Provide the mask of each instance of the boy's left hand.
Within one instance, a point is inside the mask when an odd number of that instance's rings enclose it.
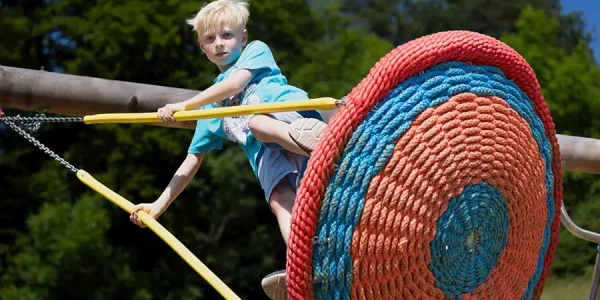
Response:
[[[159,109],[158,110],[157,115],[158,113],[158,118],[164,121],[165,122],[175,122],[175,119],[173,118],[173,114],[178,111],[185,111],[186,109],[184,101],[179,103],[167,104],[166,106]]]

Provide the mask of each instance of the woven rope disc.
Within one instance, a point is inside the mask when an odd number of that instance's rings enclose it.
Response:
[[[375,65],[368,76],[348,95],[348,102],[331,119],[324,137],[313,153],[302,180],[293,214],[287,266],[288,288],[291,299],[536,299],[540,297],[553,260],[558,238],[562,190],[559,149],[553,123],[532,69],[518,53],[496,39],[472,32],[449,31],[423,37],[396,48]]]

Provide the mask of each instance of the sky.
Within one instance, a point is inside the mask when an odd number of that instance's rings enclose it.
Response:
[[[592,17],[592,14],[596,14],[600,13],[600,0],[560,0],[563,7],[563,12],[566,13],[579,10],[579,11],[583,11],[583,16],[588,26],[588,29],[593,32],[595,39],[591,45],[591,46],[594,51],[594,55],[597,61],[600,61],[600,16]]]

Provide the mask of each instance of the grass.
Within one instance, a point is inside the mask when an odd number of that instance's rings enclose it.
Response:
[[[584,300],[589,299],[589,295],[591,286],[592,274],[573,278],[559,278],[561,279],[550,277],[548,280],[542,296],[540,300]]]

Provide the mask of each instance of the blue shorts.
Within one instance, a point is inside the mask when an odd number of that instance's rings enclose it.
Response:
[[[308,159],[308,157],[290,152],[286,150],[280,145],[272,143],[265,143],[265,148],[257,163],[258,180],[263,190],[267,204],[270,204],[271,196],[274,187],[282,180],[287,179],[294,192],[298,189],[298,180],[301,170]],[[269,116],[287,123],[304,118],[297,112],[282,112],[278,113],[271,113]]]

